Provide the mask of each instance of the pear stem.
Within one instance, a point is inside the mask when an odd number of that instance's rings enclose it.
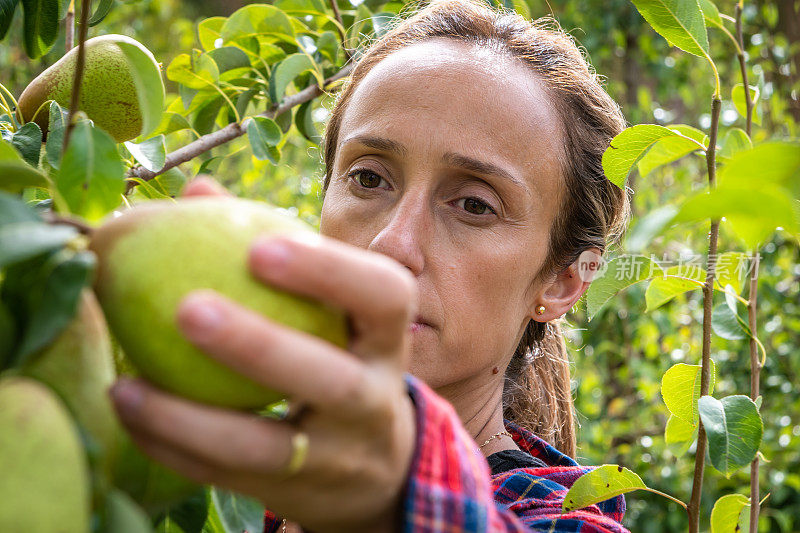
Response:
[[[74,0],[70,0],[65,19],[65,53],[72,49],[74,44],[74,17],[75,13],[74,9]]]
[[[74,125],[74,119],[79,107],[79,100],[85,65],[85,43],[88,32],[88,16],[90,8],[91,0],[81,0],[81,7],[79,27],[79,37],[77,59],[73,82],[68,121],[64,134],[62,150],[62,154],[66,153],[69,141]]]

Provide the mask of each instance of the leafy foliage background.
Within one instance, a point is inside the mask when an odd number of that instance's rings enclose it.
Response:
[[[675,362],[699,363],[702,310],[701,293],[695,290],[649,313],[644,313],[644,283],[623,291],[590,323],[580,308],[571,315],[570,348],[574,362],[573,385],[579,420],[579,461],[589,464],[618,463],[636,471],[652,487],[686,499],[691,489],[693,463],[666,444],[663,435],[668,413],[660,397],[660,378]],[[714,86],[704,63],[671,47],[650,29],[629,0],[517,0],[514,8],[532,18],[551,14],[580,42],[597,71],[606,78],[608,91],[621,104],[628,123],[686,123],[707,129],[709,98]],[[779,232],[763,249],[759,292],[759,336],[769,354],[762,375],[764,434],[761,451],[768,460],[761,468],[763,493],[770,492],[761,514],[760,531],[800,531],[800,349],[800,313],[797,306],[800,283],[800,248]],[[762,126],[754,129],[753,144],[768,138],[797,137],[800,120],[800,16],[796,1],[772,0],[747,3],[743,16],[749,64],[761,91]],[[196,175],[202,164],[236,195],[268,200],[317,225],[321,202],[321,153],[295,130],[283,147],[279,166],[253,158],[244,137],[180,167],[188,177]],[[200,45],[195,27],[202,18],[232,13],[244,3],[165,0],[122,1],[101,25],[90,29],[90,37],[104,33],[123,33],[144,42],[166,69],[174,57]],[[662,167],[644,177],[632,174],[627,185],[633,189],[633,215],[627,243],[646,236],[641,217],[705,186],[704,163],[699,157],[690,163]],[[30,80],[60,57],[64,50],[63,37],[42,61],[30,61],[20,46],[21,13],[17,13],[10,37],[0,44],[3,83],[18,96]],[[685,531],[687,517],[681,508],[647,492],[629,494],[626,526],[637,532]],[[716,390],[721,396],[749,390],[747,341],[729,341],[715,337],[713,357],[718,364]],[[647,243],[643,250],[658,257],[702,254],[706,246],[706,223],[688,232],[686,225],[667,231]],[[747,489],[747,468],[728,479],[707,468],[702,516],[707,516],[718,496]],[[735,53],[730,42],[710,29],[711,51],[728,88],[738,81]],[[721,128],[744,124],[727,94],[722,107]],[[168,152],[194,138],[185,130],[167,137]],[[320,132],[332,102],[325,101],[313,116]],[[169,101],[179,98],[177,85],[165,77]],[[721,11],[731,13],[734,3],[726,0],[718,2]],[[402,4],[393,2],[380,10],[397,10]]]

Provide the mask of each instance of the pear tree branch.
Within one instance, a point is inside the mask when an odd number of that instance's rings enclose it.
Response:
[[[231,141],[245,134],[247,118],[242,121],[229,124],[221,129],[202,136],[194,141],[167,154],[165,165],[159,170],[154,172],[139,166],[132,168],[128,174],[128,178],[136,178],[147,181],[214,148]],[[323,93],[324,89],[315,83],[295,94],[287,97],[277,106],[258,115],[269,118],[273,118],[301,104],[312,100]],[[350,75],[354,64],[348,63],[338,72],[324,81],[323,87]],[[128,181],[128,192],[135,186],[136,181]]]

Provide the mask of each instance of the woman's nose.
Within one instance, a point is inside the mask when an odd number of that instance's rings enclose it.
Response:
[[[413,199],[409,198],[400,201],[394,208],[388,219],[387,223],[372,240],[368,249],[378,252],[393,258],[408,268],[415,276],[419,276],[425,265],[424,251],[426,239],[432,234],[431,222],[427,211],[427,204],[421,199]]]

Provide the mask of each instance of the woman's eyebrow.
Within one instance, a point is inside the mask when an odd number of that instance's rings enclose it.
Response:
[[[407,150],[404,145],[395,141],[376,136],[364,134],[356,135],[346,138],[341,144],[341,148],[350,143],[356,142],[374,149],[396,153],[403,157],[407,156]]]
[[[446,152],[443,157],[443,161],[450,165],[462,168],[478,174],[489,175],[494,175],[500,178],[508,181],[520,187],[524,187],[524,183],[509,172],[503,168],[494,164],[467,156],[451,152]]]
[[[442,159],[447,164],[465,169],[478,174],[489,175],[494,175],[500,178],[508,181],[520,187],[524,187],[523,181],[516,177],[506,170],[499,166],[464,155],[451,152],[446,152]],[[353,142],[357,142],[371,148],[384,151],[395,153],[405,157],[408,152],[405,146],[396,141],[372,135],[363,134],[349,137],[342,142],[341,147]]]

